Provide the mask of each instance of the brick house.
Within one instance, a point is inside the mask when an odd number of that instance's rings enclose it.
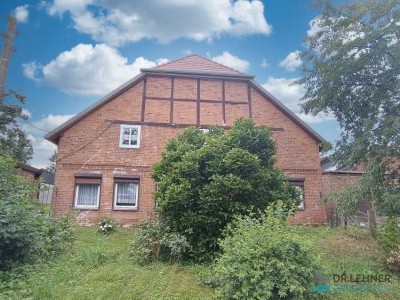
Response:
[[[44,169],[38,169],[29,165],[22,163],[17,163],[17,172],[22,176],[28,179],[33,180],[40,180],[40,190],[36,196],[40,204],[47,204],[51,203],[54,181],[54,174]]]
[[[101,215],[111,215],[115,221],[126,224],[133,224],[150,216],[156,210],[152,195],[156,185],[151,178],[151,165],[161,159],[161,153],[169,139],[176,136],[183,128],[194,125],[203,128],[216,124],[228,129],[239,117],[252,118],[256,124],[270,127],[277,146],[277,165],[296,186],[303,191],[301,205],[292,222],[300,223],[323,224],[326,218],[325,208],[321,201],[321,169],[319,155],[319,145],[325,140],[308,126],[286,107],[254,80],[253,76],[247,75],[197,55],[191,55],[150,69],[142,69],[140,74],[112,92],[48,134],[46,138],[58,146],[58,157],[52,206],[53,214],[58,215],[66,213],[73,208],[81,210],[78,219],[81,223],[94,223]]]

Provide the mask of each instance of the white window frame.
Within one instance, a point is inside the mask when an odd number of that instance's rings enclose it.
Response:
[[[124,182],[120,181],[122,182],[115,181],[114,184],[114,194],[113,209],[116,210],[137,210],[139,199],[139,188],[140,182],[136,180],[132,180],[132,182],[127,182],[129,181]],[[118,184],[120,184],[121,183],[132,183],[137,185],[136,192],[136,201],[135,206],[129,206],[117,205],[118,188]]]
[[[120,127],[119,146],[121,148],[140,148],[141,130],[141,126],[135,125],[129,125],[121,124]],[[132,129],[134,129],[133,128],[138,130],[138,134],[137,145],[130,145],[130,143],[127,145],[123,144],[123,130],[127,128]]]
[[[97,191],[97,198],[96,205],[78,205],[77,203],[79,191],[79,186],[82,185],[86,185],[83,183],[76,183],[75,186],[75,191],[74,204],[74,208],[81,209],[98,209],[99,207],[100,191],[100,184],[91,184],[93,185],[97,185],[98,190]]]

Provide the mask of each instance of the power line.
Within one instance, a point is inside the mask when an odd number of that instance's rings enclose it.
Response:
[[[48,133],[52,133],[55,131],[50,131],[40,128],[26,120],[26,119],[21,118],[23,121],[32,127],[40,131],[42,131]]]

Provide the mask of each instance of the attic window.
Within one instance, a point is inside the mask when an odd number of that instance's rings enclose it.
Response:
[[[119,147],[124,148],[139,148],[140,146],[140,131],[141,127],[139,126],[127,125],[121,125],[120,130],[120,132]]]

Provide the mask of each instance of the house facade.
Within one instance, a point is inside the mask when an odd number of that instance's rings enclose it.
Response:
[[[78,222],[85,224],[95,223],[102,215],[110,215],[115,221],[125,224],[135,224],[150,217],[156,211],[152,195],[156,185],[151,176],[151,166],[160,159],[168,140],[174,137],[186,127],[193,126],[206,129],[209,125],[218,125],[228,130],[237,118],[252,118],[256,124],[269,127],[277,146],[277,165],[285,174],[288,180],[294,183],[302,192],[302,203],[293,219],[293,223],[323,224],[326,219],[326,210],[321,201],[322,181],[319,154],[319,145],[325,140],[262,87],[250,76],[196,55],[191,55],[150,69],[142,69],[141,73],[47,135],[47,139],[58,145],[58,156],[52,205],[54,215],[62,215],[73,209],[79,209]]]

